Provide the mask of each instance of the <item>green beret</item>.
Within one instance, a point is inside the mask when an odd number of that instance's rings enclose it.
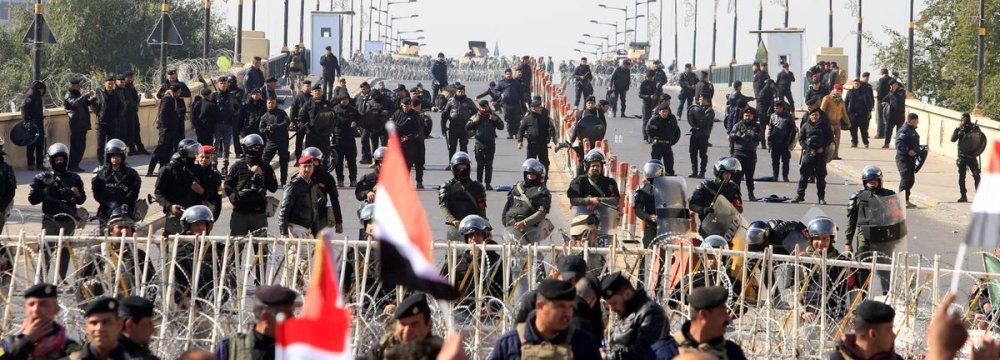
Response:
[[[729,292],[726,288],[719,286],[706,286],[694,289],[688,297],[688,302],[691,307],[697,310],[711,309],[725,304],[729,294]]]

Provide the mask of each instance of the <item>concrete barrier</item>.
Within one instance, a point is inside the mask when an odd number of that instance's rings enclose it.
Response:
[[[962,112],[921,102],[915,99],[907,99],[906,104],[906,112],[918,114],[920,121],[917,131],[920,135],[922,144],[928,144],[931,153],[942,155],[952,159],[957,159],[957,144],[950,141],[953,130],[959,125]],[[994,120],[987,117],[977,117],[973,116],[972,120],[977,123],[990,142],[995,141],[1000,141],[1000,122]],[[985,161],[990,152],[983,154]]]

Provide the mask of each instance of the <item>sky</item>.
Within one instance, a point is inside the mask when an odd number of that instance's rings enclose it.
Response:
[[[556,61],[580,58],[574,49],[591,50],[594,46],[578,44],[578,40],[594,43],[605,41],[582,37],[584,33],[603,37],[613,33],[611,26],[593,24],[589,21],[617,22],[620,32],[625,15],[622,11],[600,8],[598,4],[628,8],[628,17],[635,15],[635,3],[646,0],[417,0],[411,3],[394,4],[389,7],[389,14],[394,17],[418,15],[415,19],[396,20],[393,25],[400,30],[424,30],[421,54],[443,52],[449,56],[457,56],[467,52],[467,41],[485,41],[492,51],[496,43],[502,55],[552,56]],[[693,38],[693,3],[698,2],[697,67],[706,69],[711,60],[713,6],[717,3],[718,17],[717,64],[727,64],[732,55],[733,14],[728,12],[730,2],[735,2],[739,21],[737,29],[737,63],[751,62],[756,50],[756,36],[748,33],[757,28],[758,4],[764,8],[762,29],[783,27],[783,0],[677,0],[679,64],[691,62]],[[789,27],[805,28],[805,55],[808,60],[828,41],[828,2],[819,0],[790,0]],[[657,0],[663,2],[662,19],[658,2],[649,3],[650,16],[639,18],[638,40],[652,42],[651,58],[658,58],[659,24],[663,29],[663,57],[666,64],[674,59],[674,0]],[[889,41],[883,27],[888,27],[905,34],[908,17],[908,1],[903,0],[864,1],[864,28],[880,41]],[[856,43],[856,18],[851,10],[858,0],[833,0],[834,46],[844,47],[853,68]],[[284,5],[283,0],[257,0],[257,29],[264,31],[271,42],[272,55],[281,49]],[[329,10],[332,3],[335,10],[360,9],[364,5],[364,39],[368,38],[368,17],[372,0],[305,0],[307,17],[319,1],[322,10]],[[299,15],[301,0],[289,0],[289,44],[298,43]],[[222,13],[230,24],[236,25],[236,0],[216,1],[212,15]],[[864,72],[876,69],[871,48],[862,43],[862,63]],[[245,0],[245,28],[250,29],[250,0]],[[924,6],[922,0],[916,0],[915,11],[918,15]],[[361,18],[354,16],[354,31],[358,31]],[[646,3],[638,6],[640,15],[646,15]],[[309,43],[309,22],[307,18],[305,40]],[[633,20],[626,25],[631,30],[636,26]],[[358,46],[354,32],[354,49]],[[631,32],[628,41],[634,40]],[[352,31],[346,24],[345,31]]]

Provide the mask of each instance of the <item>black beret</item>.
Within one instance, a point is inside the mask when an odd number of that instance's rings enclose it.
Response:
[[[312,86],[311,90],[314,91],[318,90],[322,91],[322,86],[318,84],[313,86]]]
[[[133,76],[135,75],[134,71],[126,71],[123,76],[126,77]]]
[[[74,85],[78,85],[81,83],[81,79],[79,78],[72,78],[71,80],[70,78],[69,84]]]
[[[645,73],[646,78],[647,77],[653,77],[655,76],[655,72],[656,71],[650,70]]]
[[[305,80],[301,83],[307,85],[311,85],[312,83],[312,81],[310,80]]]
[[[267,79],[266,82],[270,83],[271,82],[277,82],[277,79],[273,77],[271,77]]]
[[[506,73],[511,72],[513,71],[509,68],[506,68],[504,71]]]
[[[168,70],[167,73],[167,75],[176,75],[176,70]]]
[[[364,87],[370,87],[370,84],[367,82],[362,82],[359,87],[363,88]]]
[[[116,80],[117,79],[113,76],[109,76],[103,81],[112,81],[112,82]]]
[[[567,255],[569,256],[564,256],[559,259],[557,269],[561,276],[564,280],[577,279],[585,276],[587,272],[587,264],[583,257],[578,255]]]
[[[395,319],[422,314],[430,315],[431,311],[425,294],[421,293],[417,293],[405,298],[397,307],[393,316]]]
[[[655,109],[655,111],[665,110],[669,110],[670,108],[668,105],[664,104],[659,104]]]
[[[860,319],[869,324],[890,323],[894,321],[895,313],[894,309],[890,306],[881,302],[869,300],[865,300],[859,304],[855,310],[855,316]]]
[[[719,286],[705,286],[694,289],[688,297],[688,302],[691,307],[697,310],[707,309],[711,309],[725,304],[729,294],[728,290],[726,288]]]
[[[337,99],[340,100],[346,99],[350,100],[351,98],[350,94],[344,93]]]
[[[228,82],[229,80],[228,76],[220,76],[218,80],[218,81],[223,82]]]
[[[96,299],[87,306],[84,312],[84,316],[88,317],[95,314],[106,313],[113,313],[117,314],[119,310],[119,304],[118,300],[111,297],[104,296]]]
[[[297,296],[295,292],[288,288],[278,285],[271,285],[258,288],[255,295],[257,299],[267,306],[274,306],[293,305]]]
[[[533,100],[530,105],[530,107],[534,108],[537,107],[542,107],[543,104],[542,103],[540,100]]]
[[[489,105],[489,101],[485,100],[480,100],[478,104],[479,107],[488,107]]]
[[[596,97],[594,96],[590,96],[585,99],[585,102],[595,102],[596,104]]]
[[[661,101],[666,100],[671,100],[671,96],[668,94],[662,94],[660,98]]]
[[[395,90],[400,91],[408,91],[405,85],[402,84],[398,84],[397,89]]]
[[[203,88],[201,91],[201,95],[204,97],[206,97],[212,93],[212,90],[207,88]]]
[[[48,283],[39,283],[25,290],[24,295],[25,298],[53,298],[57,297],[59,293],[57,288],[53,285]]]
[[[817,96],[813,96],[806,99],[806,104],[809,105],[814,104],[819,102],[819,98]]]
[[[537,290],[538,290],[537,295],[546,300],[567,301],[573,301],[576,297],[576,290],[574,286],[567,281],[563,281],[554,279],[545,279],[539,283]]]
[[[869,77],[870,75],[870,73],[868,72],[864,72],[860,75],[863,77]]]
[[[598,101],[598,105],[602,107],[608,105],[609,105],[608,101],[604,99],[602,99]]]
[[[809,110],[807,114],[810,115],[814,113],[821,113],[821,110],[818,108]]]
[[[614,272],[604,276],[601,280],[601,296],[605,299],[607,299],[614,295],[620,290],[624,288],[632,288],[631,283],[619,272]]]
[[[456,90],[464,90],[466,89],[465,85],[461,84],[459,84],[455,86]]]
[[[258,61],[262,60],[263,59],[259,56],[255,56],[254,55],[253,60]]]
[[[154,304],[149,300],[145,298],[137,296],[129,296],[124,298],[120,302],[121,308],[120,313],[123,314],[127,317],[138,319],[153,317],[154,313]]]

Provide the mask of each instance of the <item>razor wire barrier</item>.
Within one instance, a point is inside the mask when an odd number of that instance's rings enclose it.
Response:
[[[583,255],[591,265],[590,275],[599,277],[618,270],[666,309],[670,331],[677,330],[687,318],[686,297],[692,287],[718,283],[731,291],[727,305],[734,318],[726,337],[740,344],[751,358],[817,358],[845,333],[851,331],[850,314],[862,299],[877,299],[895,307],[896,351],[905,358],[916,358],[926,353],[925,333],[932,313],[954,272],[937,254],[932,257],[902,252],[876,261],[854,261],[871,257],[847,254],[831,258],[811,256],[801,251],[788,256],[765,252],[705,249],[697,245],[696,234],[663,234],[646,250],[636,240],[612,238],[610,247],[577,246],[558,240],[526,245],[517,244],[506,234],[494,234],[495,245],[442,242],[433,243],[434,262],[461,293],[450,314],[434,311],[435,334],[445,334],[445,316],[453,316],[457,329],[466,334],[466,348],[471,354],[485,358],[500,335],[513,328],[519,298],[554,270],[559,257],[569,254]],[[29,236],[23,233],[16,236],[0,235],[0,299],[3,307],[0,328],[5,334],[16,330],[24,318],[22,292],[39,281],[58,283],[62,311],[56,320],[66,325],[72,338],[83,339],[82,309],[97,296],[144,296],[155,302],[158,325],[151,348],[163,358],[173,358],[190,347],[210,348],[225,336],[247,330],[253,325],[252,297],[259,285],[280,284],[302,292],[310,280],[315,240],[259,237],[203,236],[143,236],[115,238],[91,236]],[[356,354],[366,354],[390,328],[391,307],[406,295],[402,288],[385,288],[380,281],[377,240],[333,240],[333,249],[344,301],[352,312],[351,327]],[[997,285],[987,272],[961,271],[962,278],[976,287],[961,289],[968,299],[961,312],[974,329],[998,332],[997,313],[984,289]],[[56,251],[67,249],[71,255],[66,279],[59,279],[57,264],[45,264],[43,243]],[[875,279],[879,271],[890,280],[886,289]],[[611,314],[609,330],[619,321]]]
[[[373,55],[367,58],[356,58],[351,61],[341,61],[340,65],[343,75],[354,76],[376,77],[400,81],[429,81],[433,80],[431,69],[434,59],[426,56],[394,58],[386,55]],[[448,79],[450,83],[460,82],[464,83],[496,81],[502,78],[503,71],[515,63],[503,58],[482,58],[473,60],[445,59],[448,64]],[[428,89],[431,84],[427,84]]]

